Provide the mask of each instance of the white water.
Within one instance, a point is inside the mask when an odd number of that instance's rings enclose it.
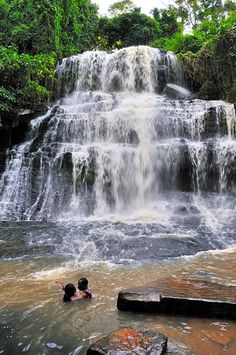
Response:
[[[175,56],[171,52],[167,53],[158,49],[150,48],[143,45],[138,47],[133,47],[125,48],[110,54],[103,52],[87,52],[82,55],[63,59],[62,63],[58,68],[57,73],[59,80],[58,91],[69,94],[72,90],[76,96],[76,91],[100,90],[104,92],[111,91],[127,91],[132,92],[139,91],[154,92],[163,90],[166,82],[174,82],[180,84],[183,82],[181,68],[178,64]]]
[[[173,196],[181,191],[194,193],[193,197],[197,208],[201,208],[202,203],[196,203],[196,197],[207,192],[221,194],[222,203],[233,193],[236,179],[235,166],[236,162],[235,125],[236,120],[233,106],[222,101],[182,100],[171,100],[161,93],[169,81],[173,85],[183,83],[182,71],[173,54],[143,46],[123,49],[111,54],[103,52],[91,52],[65,59],[57,68],[58,84],[58,91],[65,96],[44,116],[32,121],[28,141],[12,150],[8,160],[6,170],[0,181],[0,219],[32,220],[57,219],[78,220],[83,216],[105,217],[114,216],[118,218],[141,216],[165,216],[166,224],[174,213],[176,201]],[[167,191],[172,198],[163,201],[163,196]],[[206,210],[212,210],[208,203]],[[221,206],[214,205],[213,209]]]

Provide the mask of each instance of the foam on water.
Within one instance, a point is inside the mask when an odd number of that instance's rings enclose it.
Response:
[[[56,280],[60,280],[61,278],[70,267],[71,270],[71,265],[63,266],[62,268],[62,266],[51,269],[34,272],[33,274],[30,274],[30,277],[33,278],[46,281]]]
[[[181,260],[191,261],[199,259],[199,257],[203,257],[206,259],[211,256],[215,257],[214,256],[214,255],[218,257],[219,255],[223,261],[224,255],[235,255],[236,251],[236,244],[234,244],[229,247],[227,247],[223,249],[215,249],[204,251],[197,252],[195,255],[188,255],[190,256],[185,255],[180,257]]]

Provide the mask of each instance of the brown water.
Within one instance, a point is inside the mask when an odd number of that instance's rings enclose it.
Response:
[[[194,257],[186,257],[174,262],[167,261],[157,265],[147,265],[131,267],[115,267],[105,262],[85,263],[79,266],[69,262],[60,257],[25,260],[5,260],[0,263],[0,273],[1,277],[0,290],[1,323],[2,327],[0,353],[7,354],[19,354],[23,353],[32,354],[85,354],[89,345],[101,337],[120,327],[131,326],[141,329],[152,327],[158,329],[178,344],[170,342],[171,349],[179,354],[210,354],[215,355],[236,353],[236,322],[212,319],[203,319],[157,315],[148,315],[125,313],[117,311],[116,304],[118,292],[123,289],[155,282],[159,278],[171,275],[177,277],[187,275],[192,278],[205,280],[209,278],[217,285],[227,285],[232,288],[236,286],[236,248],[230,248],[223,251],[209,252],[204,252]],[[77,303],[63,304],[62,299],[63,294],[54,281],[59,279],[65,282],[70,281],[76,283],[77,279],[82,276],[88,277],[90,286],[96,294],[95,298],[90,301],[85,300]]]

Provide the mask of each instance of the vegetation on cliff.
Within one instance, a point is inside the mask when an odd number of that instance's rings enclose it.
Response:
[[[222,99],[236,104],[236,27],[230,25],[229,21],[226,26],[219,26],[217,33],[205,43],[205,45],[196,52],[189,51],[179,55],[184,65],[188,82],[196,96],[197,97],[205,99]],[[233,15],[236,22],[236,14]]]
[[[178,54],[184,65],[188,83],[197,97],[205,99],[222,99],[236,104],[236,10],[222,13],[221,19],[217,18],[211,19],[205,19],[194,29],[192,34],[184,35],[175,34],[173,38],[165,41],[163,47],[167,50],[171,50]],[[236,8],[236,6],[231,8]]]
[[[57,59],[61,61],[62,57],[84,51],[92,47],[95,42],[95,37],[97,32],[98,18],[97,6],[92,4],[89,0],[45,0],[41,1],[35,0],[0,0],[0,40],[1,44],[0,51],[0,123],[6,126],[11,124],[13,119],[20,109],[29,109],[36,110],[53,98],[53,76]]]
[[[56,60],[55,54],[42,54],[30,55],[26,53],[22,53],[20,54],[16,47],[6,47],[0,46],[0,81],[1,85],[0,90],[0,101],[1,119],[6,125],[10,124],[11,120],[15,113],[22,108],[36,110],[48,100],[50,100],[53,76]]]

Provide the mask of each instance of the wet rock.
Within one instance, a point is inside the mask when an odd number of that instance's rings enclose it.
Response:
[[[124,328],[116,331],[103,338],[92,345],[87,351],[87,355],[102,354],[117,354],[122,353],[122,355],[139,354],[139,355],[150,354],[157,355],[166,354],[168,338],[159,332],[155,330],[150,330],[142,331],[136,330],[132,328]]]
[[[216,106],[210,107],[206,113],[204,115],[204,129],[201,135],[203,139],[213,137],[217,134],[220,136],[228,135],[227,118],[227,114],[224,106],[220,105],[221,106]]]
[[[2,152],[0,149],[0,177],[1,175],[4,171],[5,167],[6,156],[6,152],[3,150]]]
[[[193,355],[193,352],[189,349],[183,344],[175,341],[174,340],[169,338],[168,341],[168,346],[166,355]]]
[[[20,111],[17,117],[13,123],[11,134],[11,145],[12,145],[18,144],[24,141],[27,133],[29,129],[29,125],[30,121],[41,115],[45,114],[47,110],[47,106],[43,106],[34,111],[32,110],[24,110]]]
[[[213,318],[236,319],[236,287],[219,286],[209,282],[205,282],[201,279],[197,280],[186,279],[179,277],[170,277],[168,278],[158,280],[158,285],[155,287],[137,288],[124,291],[121,291],[118,296],[117,306],[119,310],[125,311],[142,312],[149,312],[169,314],[178,314]]]
[[[135,130],[131,129],[128,134],[128,142],[132,144],[138,145],[140,142],[137,132]]]
[[[167,66],[165,65],[159,65],[157,69],[158,85],[158,89],[156,90],[158,93],[162,93],[165,88],[167,80]]]
[[[0,126],[0,138],[1,136],[0,144],[0,148],[1,154],[5,154],[4,153],[7,147],[9,147],[11,144],[11,134],[12,128],[11,130],[10,122],[8,125],[4,124]]]

